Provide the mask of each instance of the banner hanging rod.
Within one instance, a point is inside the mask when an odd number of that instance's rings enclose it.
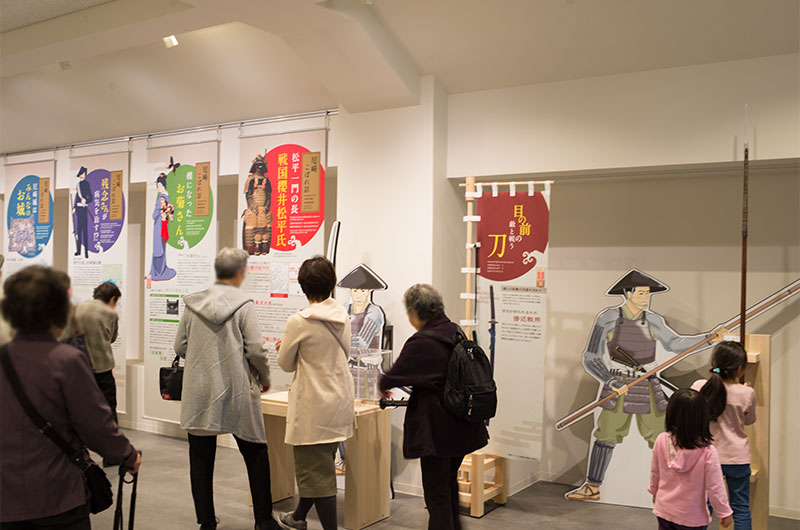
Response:
[[[223,129],[238,128],[282,122],[333,116],[339,114],[339,109],[331,109],[327,110],[262,118],[186,128],[120,137],[103,139],[34,149],[14,152],[0,153],[0,157],[8,157],[70,149],[125,142],[184,134],[197,133]]]
[[[552,184],[555,182],[552,180],[530,180],[526,181],[483,181],[474,183],[473,185],[477,184],[481,184],[485,186],[491,187],[491,185],[495,184],[498,186],[509,186],[512,184],[516,186],[526,186],[530,183],[533,183],[535,185],[541,185]],[[466,187],[469,185],[467,183],[463,182],[458,184],[461,187]]]

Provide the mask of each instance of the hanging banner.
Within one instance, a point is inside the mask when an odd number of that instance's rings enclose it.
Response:
[[[113,372],[117,388],[117,410],[123,414],[126,410],[125,372],[126,364],[125,339],[127,334],[125,307],[129,294],[126,289],[127,259],[128,171],[129,153],[112,154],[71,158],[70,167],[75,180],[70,183],[68,216],[69,240],[67,247],[69,251],[68,271],[72,281],[74,304],[92,299],[94,288],[106,281],[114,282],[124,294],[115,307],[120,316],[118,338],[112,345],[115,361]]]
[[[4,248],[5,262],[3,269],[3,278],[7,278],[15,272],[29,265],[37,264],[53,266],[53,215],[54,161],[46,161],[9,165],[5,166],[5,185],[6,225],[7,231]]]
[[[170,365],[174,357],[173,344],[180,318],[184,310],[183,296],[206,289],[215,281],[213,265],[217,249],[216,202],[217,196],[218,146],[217,141],[199,144],[149,149],[148,154],[148,169],[150,174],[146,197],[145,286],[143,299],[145,328],[144,334],[145,388],[144,413],[149,418],[178,422],[180,414],[180,402],[162,400],[159,387],[159,368]]]
[[[250,253],[247,279],[244,286],[253,296],[260,326],[270,354],[273,390],[286,390],[292,378],[291,374],[285,374],[277,364],[276,341],[281,338],[288,317],[309,305],[296,279],[300,266],[305,259],[324,253],[324,219],[326,140],[326,130],[240,139],[239,212],[238,231],[241,247]]]
[[[477,200],[477,237],[480,247],[475,250],[479,269],[477,314],[479,343],[490,357],[498,390],[498,414],[489,422],[490,442],[486,452],[516,458],[541,459],[543,432],[544,377],[547,309],[546,303],[549,229],[549,191],[511,195],[507,193],[480,196]]]

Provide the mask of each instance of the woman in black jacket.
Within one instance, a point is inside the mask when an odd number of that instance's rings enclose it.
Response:
[[[420,458],[424,495],[429,513],[429,529],[444,530],[457,530],[461,528],[459,518],[457,473],[464,456],[487,445],[488,434],[484,423],[470,423],[459,420],[444,409],[441,402],[445,384],[449,359],[452,348],[441,341],[416,333],[408,339],[394,365],[379,381],[380,390],[387,396],[388,389],[403,386],[412,386],[412,391],[405,417],[403,451],[406,459]],[[459,328],[445,314],[442,296],[431,285],[417,284],[408,289],[403,296],[410,324],[417,330],[435,333],[447,338],[453,338]]]

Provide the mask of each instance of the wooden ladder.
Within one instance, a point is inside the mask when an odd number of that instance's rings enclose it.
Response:
[[[508,458],[492,455],[478,451],[466,456],[459,470],[458,478],[459,490],[459,499],[461,507],[469,507],[471,517],[482,517],[485,512],[485,502],[491,500],[500,505],[507,503],[508,493]],[[493,480],[490,482],[485,479],[486,472],[493,469]]]

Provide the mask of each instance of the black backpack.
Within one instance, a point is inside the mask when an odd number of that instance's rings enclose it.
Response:
[[[490,363],[485,353],[476,342],[466,338],[460,329],[452,340],[430,331],[420,331],[418,334],[432,338],[453,347],[449,360],[447,375],[442,402],[445,409],[457,418],[472,423],[479,423],[495,416],[497,405],[497,393]]]

